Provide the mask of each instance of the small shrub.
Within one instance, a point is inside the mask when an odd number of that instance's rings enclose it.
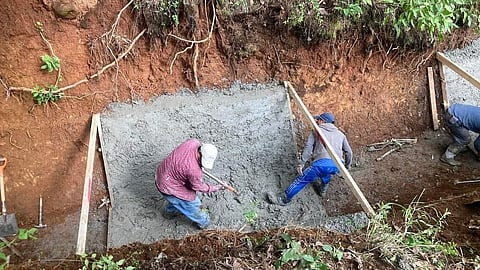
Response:
[[[106,270],[132,270],[136,268],[132,266],[124,266],[125,262],[125,259],[121,259],[117,261],[114,260],[113,255],[103,255],[97,258],[97,254],[94,253],[90,255],[85,254],[81,256],[82,266],[83,264],[82,270],[86,270],[90,269],[95,270],[95,269]]]
[[[286,241],[286,249],[282,250],[282,254],[280,258],[276,261],[275,265],[275,269],[279,269],[284,265],[290,262],[294,262],[298,263],[298,269],[316,269],[325,270],[329,269],[329,265],[323,262],[321,257],[322,253],[321,251],[310,251],[306,249],[302,248],[300,243],[292,240],[288,234],[282,234],[282,238]]]
[[[257,208],[259,204],[260,203],[256,200],[254,201],[253,201],[249,208],[246,209],[243,215],[244,215],[245,220],[248,224],[252,225],[257,222],[258,217]]]
[[[49,102],[55,102],[59,100],[64,96],[64,92],[56,92],[59,88],[56,86],[41,87],[37,85],[33,88],[32,92],[32,96],[34,100],[39,105],[48,103]]]
[[[58,71],[60,67],[60,60],[57,56],[43,55],[42,54],[41,59],[43,62],[43,63],[40,68],[42,70],[46,70],[49,72]]]

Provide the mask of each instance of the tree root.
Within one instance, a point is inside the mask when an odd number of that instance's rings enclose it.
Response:
[[[212,23],[209,32],[208,36],[205,38],[197,41],[195,38],[192,40],[186,39],[175,35],[171,33],[167,35],[170,36],[181,41],[188,43],[190,43],[190,45],[181,51],[177,52],[174,57],[170,65],[170,74],[174,73],[173,72],[173,66],[178,56],[183,53],[191,49],[195,46],[193,60],[193,64],[192,64],[196,88],[200,87],[199,86],[197,73],[197,69],[198,49],[198,44],[200,44],[208,41],[211,39],[215,23],[217,18],[216,19],[216,14],[214,1],[212,1],[212,6],[213,14]]]
[[[114,55],[112,50],[108,46],[107,42],[107,48],[112,54],[115,60],[106,65],[95,73],[91,75],[86,78],[76,82],[70,85],[59,88],[56,90],[50,92],[55,93],[59,93],[64,92],[77,86],[81,84],[89,82],[90,80],[98,77],[111,67],[116,66],[118,67],[118,62],[129,54],[132,49],[141,36],[145,33],[147,29],[143,29],[131,42],[127,49],[117,56]],[[119,21],[120,17],[122,13],[127,7],[133,3],[133,0],[132,0],[124,6],[117,16],[116,21],[112,25],[112,29],[101,37],[105,37],[110,34],[109,42],[111,43],[112,37],[116,37],[114,33]],[[23,87],[8,87],[4,81],[0,79],[2,85],[6,88],[7,94],[7,98],[9,97],[12,91],[18,91],[33,92],[33,88]],[[50,43],[43,34],[43,29],[38,28],[40,35],[49,48],[51,54],[55,56],[53,49]],[[56,85],[61,77],[59,68]]]

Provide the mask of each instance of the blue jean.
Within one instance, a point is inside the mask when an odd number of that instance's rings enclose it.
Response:
[[[168,214],[174,214],[179,212],[183,214],[192,221],[196,223],[201,229],[206,228],[210,222],[209,213],[205,212],[200,209],[201,202],[198,196],[196,196],[194,201],[189,201],[183,200],[174,196],[162,193],[163,196],[168,202],[164,210]]]
[[[470,143],[471,139],[470,133],[468,129],[464,127],[461,121],[454,116],[453,116],[447,111],[445,114],[446,121],[446,125],[449,129],[452,135],[454,142],[453,142],[450,150],[455,150],[457,148],[468,145]],[[474,142],[474,148],[480,153],[480,136],[477,136]],[[452,151],[450,152],[456,152]]]
[[[298,176],[290,185],[285,191],[287,201],[289,201],[301,191],[306,185],[315,181],[319,178],[322,180],[322,184],[324,185],[329,183],[332,176],[338,173],[339,171],[335,164],[331,159],[326,158],[317,160],[311,164],[311,166],[306,169],[303,174]]]

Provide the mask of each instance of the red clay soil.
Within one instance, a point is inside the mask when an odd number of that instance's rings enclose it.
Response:
[[[469,220],[478,219],[478,206],[465,207],[477,185],[454,185],[452,181],[472,179],[479,176],[478,163],[468,153],[461,157],[468,165],[455,170],[439,162],[438,158],[450,140],[443,130],[423,133],[431,129],[431,117],[425,68],[432,65],[438,78],[438,69],[430,51],[389,51],[375,42],[370,57],[364,37],[358,34],[313,46],[305,46],[295,37],[284,32],[276,32],[269,24],[272,18],[246,15],[220,17],[210,41],[199,44],[195,72],[192,49],[179,55],[189,44],[171,37],[164,46],[157,38],[144,35],[134,45],[129,55],[99,76],[65,91],[65,97],[53,104],[35,105],[30,92],[22,88],[54,84],[56,72],[48,74],[40,70],[40,55],[49,54],[49,48],[33,24],[38,21],[43,24],[44,35],[61,61],[61,87],[72,85],[96,73],[114,59],[99,38],[109,34],[118,14],[124,4],[119,1],[100,1],[89,12],[70,20],[57,18],[46,1],[5,0],[0,11],[0,60],[0,77],[5,87],[0,109],[0,154],[9,160],[5,170],[6,202],[8,213],[15,213],[19,228],[31,228],[38,223],[38,202],[40,194],[44,201],[44,220],[49,226],[39,231],[37,236],[62,238],[62,234],[75,235],[78,219],[72,220],[67,216],[79,213],[82,201],[91,115],[102,111],[112,102],[133,102],[186,88],[196,90],[195,75],[200,87],[217,88],[228,87],[235,79],[244,82],[291,81],[311,113],[331,111],[336,115],[338,124],[348,136],[355,152],[358,167],[351,171],[370,203],[395,201],[407,204],[425,189],[422,198],[452,212],[442,238],[479,248],[479,232],[468,229]],[[109,252],[126,259],[132,251],[141,253],[146,262],[159,255],[159,250],[173,257],[169,263],[181,265],[181,258],[197,269],[213,269],[217,258],[237,255],[245,250],[236,245],[243,234],[227,232],[206,232],[198,237],[191,236],[181,241],[166,241],[148,246],[139,243]],[[65,248],[60,241],[29,241],[18,243],[17,248],[23,255],[22,259],[13,254],[10,261],[26,269],[33,267],[29,259],[46,258],[55,250]],[[393,153],[382,161],[374,162],[378,154],[366,151],[365,145],[394,138],[419,138],[418,145]],[[106,219],[106,209],[95,209],[106,194],[104,171],[100,153],[96,153],[94,170],[91,219]],[[332,215],[361,210],[346,185],[337,180],[333,187],[344,191],[342,198],[329,198],[325,203]],[[143,29],[130,7],[123,13],[115,30],[115,38],[133,40]],[[317,237],[324,243],[343,243],[342,247],[354,246],[361,249],[353,238],[313,230],[300,234],[294,230],[289,233],[305,241]],[[468,32],[457,32],[442,48],[453,48],[467,44],[471,36]],[[264,252],[265,256],[279,255],[262,249],[269,247],[244,249],[250,253]],[[348,269],[359,262],[352,257],[344,267]],[[258,258],[259,265],[275,261],[270,258]],[[366,268],[375,269],[388,267],[379,262]],[[76,268],[64,261],[57,264],[61,268]],[[54,230],[66,222],[69,229]],[[278,238],[278,230],[266,233]],[[99,237],[99,253],[104,242]],[[10,87],[17,87],[15,91],[6,91]],[[436,90],[440,92],[437,78]]]

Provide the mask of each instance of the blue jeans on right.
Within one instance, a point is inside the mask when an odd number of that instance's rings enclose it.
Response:
[[[287,201],[289,201],[301,191],[306,185],[315,181],[320,178],[324,185],[330,182],[332,176],[340,172],[339,171],[332,159],[324,158],[325,159],[320,159],[313,162],[310,167],[305,170],[302,175],[299,175],[290,185],[285,191]]]
[[[462,122],[457,118],[451,114],[447,111],[445,115],[446,120],[445,123],[452,135],[454,141],[451,145],[449,150],[455,154],[457,154],[455,150],[461,147],[466,146],[471,142],[471,136],[469,130],[463,126]],[[480,151],[480,136],[477,136],[474,142],[474,147],[478,153]]]
[[[168,202],[164,209],[166,213],[171,214],[180,212],[192,221],[194,222],[202,229],[206,228],[210,222],[209,213],[205,212],[200,209],[201,202],[198,196],[196,196],[194,201],[189,201],[183,200],[174,196],[162,193],[162,195]]]

